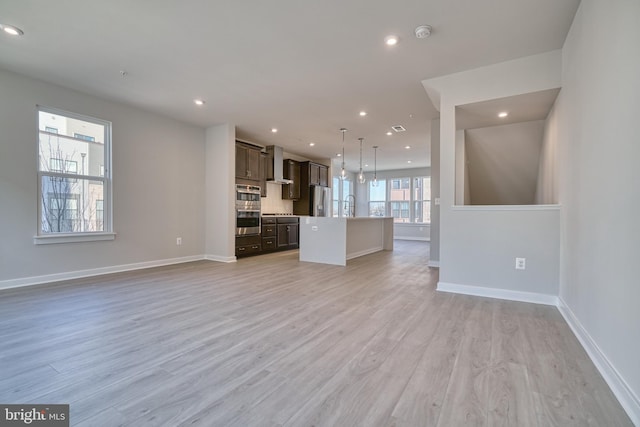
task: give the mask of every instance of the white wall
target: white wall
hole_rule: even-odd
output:
[[[435,267],[439,267],[440,239],[440,204],[435,204],[440,197],[440,122],[438,118],[431,121],[431,212],[430,237],[430,253],[429,266]]]
[[[539,168],[539,164],[545,124],[544,120],[537,120],[510,124],[473,129],[466,129],[465,134],[465,157],[466,161],[461,167],[467,167],[467,175],[469,184],[470,204],[477,205],[530,205],[535,204],[535,197]]]
[[[455,106],[560,87],[561,77],[561,51],[554,51],[424,81],[423,85],[440,111],[440,246],[439,250],[440,280],[442,284],[489,289],[504,293],[523,293],[537,295],[549,302],[557,293],[559,276],[558,263],[546,254],[558,253],[559,241],[558,209],[496,210],[484,210],[471,207],[455,207]],[[526,275],[517,276],[514,266],[516,257],[528,257]],[[488,257],[488,253],[493,253],[496,257]],[[514,235],[518,236],[518,240],[513,242]],[[529,258],[537,260],[530,264]]]
[[[206,132],[206,145],[205,156],[206,180],[205,191],[203,195],[206,201],[206,226],[204,231],[206,235],[205,252],[207,259],[225,262],[235,261],[235,138],[235,126],[228,123],[208,128]]]
[[[507,296],[528,293],[530,298],[540,302],[555,303],[559,290],[559,237],[560,215],[558,207],[515,206],[477,207],[454,207],[449,213],[457,226],[446,233],[447,241],[442,240],[443,247],[446,252],[442,252],[439,289],[459,285],[495,289],[495,296],[503,295]],[[515,270],[515,257],[526,258],[526,270]],[[450,268],[449,258],[443,262],[448,254],[456,267]],[[454,249],[445,244],[453,241],[458,244]]]
[[[559,146],[559,168],[560,202],[563,207],[561,222],[562,226],[561,273],[560,297],[575,320],[574,329],[578,330],[610,383],[636,424],[640,426],[640,281],[638,273],[638,262],[640,235],[640,179],[638,164],[640,157],[637,124],[640,112],[640,2],[627,0],[582,0],[563,49],[562,91],[556,103]]]
[[[394,223],[393,227],[394,233],[394,239],[405,240],[430,241],[431,224],[422,224],[400,223]]]
[[[465,136],[465,131],[461,129],[456,131],[455,140],[455,204],[458,205],[465,205],[465,195],[469,194],[468,181]]]
[[[205,133],[203,129],[124,105],[108,101],[5,71],[0,70],[0,128],[2,132],[0,147],[0,270],[0,288],[49,280],[52,275],[121,265],[179,259],[203,254],[204,194],[205,170],[203,161]],[[118,236],[112,241],[45,245],[34,245],[33,240],[37,227],[37,103],[113,122],[113,209],[114,230]],[[176,246],[177,236],[182,237],[183,246]]]
[[[536,204],[558,204],[557,160],[558,132],[557,114],[555,112],[555,103],[545,121],[543,138],[540,156],[537,185],[536,184],[535,201]]]

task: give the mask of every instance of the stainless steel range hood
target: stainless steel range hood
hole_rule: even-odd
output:
[[[276,183],[281,184],[290,184],[294,182],[289,179],[285,179],[283,174],[284,170],[283,163],[283,148],[278,146],[267,146],[266,150],[268,158],[267,167],[267,181]]]

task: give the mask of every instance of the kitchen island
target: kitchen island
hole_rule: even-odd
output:
[[[347,260],[383,250],[393,250],[393,217],[317,217],[301,216],[300,221],[300,232],[299,257],[300,261],[312,262],[346,266]]]

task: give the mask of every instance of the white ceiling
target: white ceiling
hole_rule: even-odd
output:
[[[279,144],[287,151],[314,158],[330,158],[341,150],[340,126],[348,128],[346,150],[347,169],[354,170],[358,168],[358,137],[365,137],[365,162],[372,163],[372,145],[379,145],[378,170],[429,165],[429,120],[438,116],[421,85],[422,80],[490,64],[561,48],[580,0],[404,0],[400,1],[364,0],[284,0],[272,1],[154,0],[64,1],[20,0],[0,3],[0,23],[18,26],[26,33],[19,38],[0,35],[0,67],[98,96],[130,104],[204,127],[227,122],[236,123],[238,137],[264,145]],[[431,38],[419,40],[413,35],[414,27],[424,24],[433,26]],[[400,35],[400,44],[390,49],[382,41],[390,33]],[[402,124],[408,131],[390,136],[384,135],[393,125]],[[205,107],[195,107],[193,98],[206,99]],[[360,109],[368,111],[367,117],[358,117]],[[273,126],[280,130],[277,134],[270,133]]]
[[[473,129],[546,119],[554,104],[560,89],[558,88],[519,95],[463,105],[456,107],[456,129]],[[507,112],[509,116],[502,118],[498,117],[499,112]]]

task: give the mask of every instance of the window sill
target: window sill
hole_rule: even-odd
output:
[[[67,243],[74,243],[98,241],[106,241],[115,239],[116,233],[108,232],[102,232],[98,233],[83,233],[63,234],[63,233],[47,235],[34,236],[34,244],[37,245],[56,244]]]

